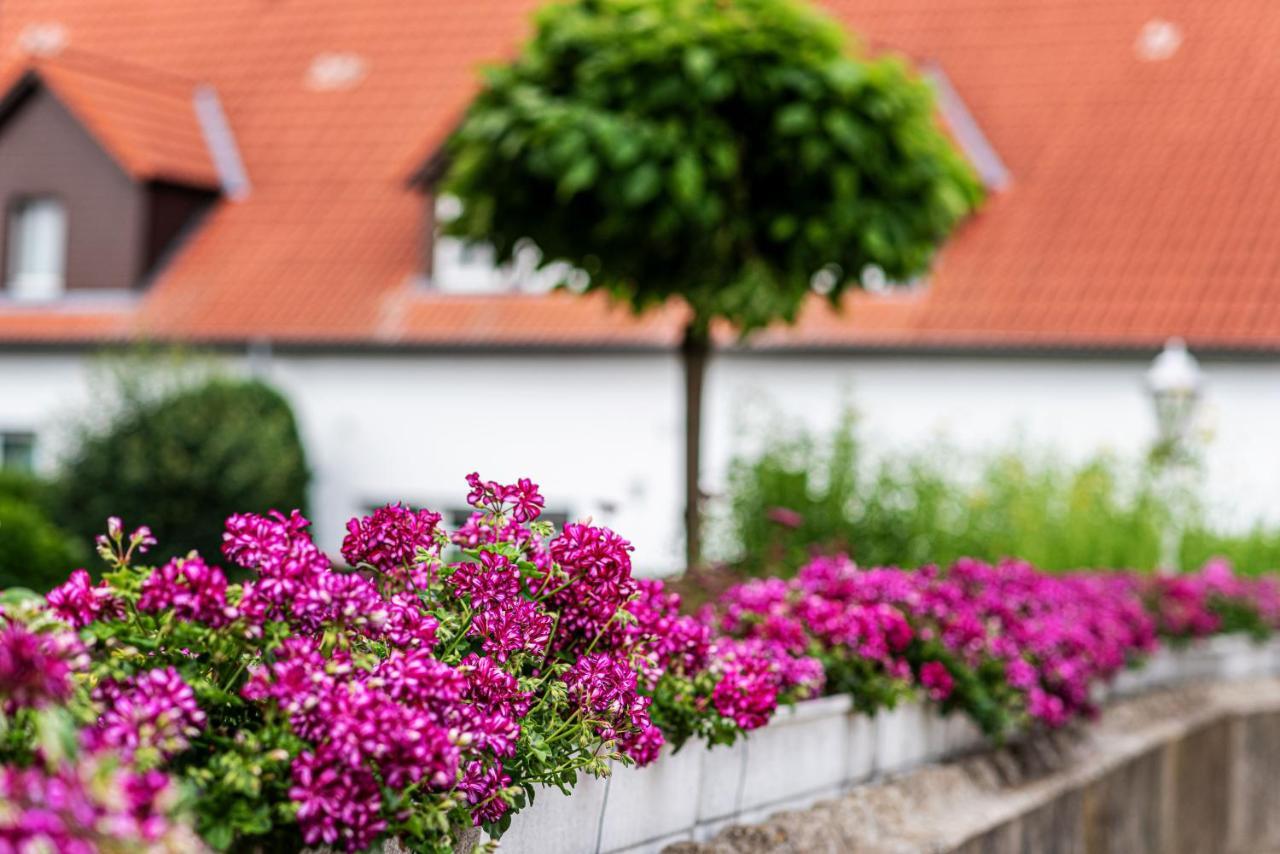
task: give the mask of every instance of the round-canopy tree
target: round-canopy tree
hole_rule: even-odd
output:
[[[461,199],[461,214],[447,225],[452,235],[493,244],[499,261],[507,261],[526,240],[540,248],[542,263],[565,262],[583,271],[586,289],[602,291],[640,311],[678,298],[691,310],[683,348],[687,397],[687,547],[691,567],[698,561],[698,470],[701,387],[713,321],[722,320],[742,334],[780,320],[793,321],[819,278],[833,303],[872,264],[893,280],[904,281],[926,270],[938,244],[981,199],[980,185],[935,121],[930,89],[897,58],[856,59],[840,26],[797,0],[576,0],[538,12],[532,39],[512,63],[492,69],[445,150],[447,170],[437,190]]]

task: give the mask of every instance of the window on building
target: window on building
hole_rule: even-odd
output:
[[[6,287],[12,298],[24,300],[42,300],[55,298],[64,292],[67,233],[67,220],[65,208],[59,200],[50,196],[32,196],[19,199],[9,207],[6,241]]]
[[[514,256],[509,263],[497,265],[493,248],[489,245],[469,243],[443,233],[441,227],[456,218],[461,213],[461,204],[455,197],[444,195],[435,200],[430,249],[431,254],[429,279],[432,287],[446,293],[481,295],[512,293],[546,293],[562,283],[581,289],[584,274],[561,262],[540,267],[541,253],[535,245],[525,240],[515,247]]]
[[[0,469],[30,472],[34,470],[35,464],[35,433],[21,431],[0,432]]]
[[[443,514],[445,525],[452,531],[462,527],[476,510],[472,507],[454,507],[446,510]],[[569,522],[570,516],[568,511],[552,510],[544,510],[539,516],[539,521],[550,522],[558,532]]]

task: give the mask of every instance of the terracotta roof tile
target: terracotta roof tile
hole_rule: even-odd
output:
[[[755,339],[760,347],[1148,347],[1176,333],[1196,346],[1280,350],[1280,161],[1270,149],[1280,125],[1280,19],[1269,0],[846,0],[824,4],[877,51],[892,50],[941,66],[1011,173],[1012,184],[952,238],[921,291],[884,297],[857,295],[837,314],[816,301],[794,329],[771,330]],[[0,312],[0,339],[93,339],[135,334],[203,340],[251,339],[387,344],[672,346],[678,339],[678,310],[637,320],[594,299],[445,296],[423,292],[415,277],[422,203],[405,180],[445,136],[475,89],[477,65],[512,54],[525,31],[534,0],[225,0],[2,0],[0,58],[18,59],[19,36],[28,24],[59,22],[74,50],[216,86],[253,185],[245,201],[223,201],[127,315],[75,320]],[[129,117],[126,147],[136,151],[189,152],[191,135],[156,119],[179,97],[163,85],[142,93],[116,85],[91,99]],[[322,53],[358,56],[363,74],[352,86],[318,90],[307,85],[309,67]],[[1167,60],[1144,61],[1135,50],[1140,31],[1155,18],[1172,23],[1183,41]],[[140,162],[165,162],[171,155],[151,153]]]

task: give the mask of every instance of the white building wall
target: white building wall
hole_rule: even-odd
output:
[[[1054,450],[1072,460],[1106,449],[1131,457],[1145,453],[1156,434],[1153,406],[1144,384],[1146,359],[919,356],[821,356],[732,354],[717,359],[711,372],[706,453],[710,462],[706,480],[711,489],[723,484],[726,464],[733,452],[754,447],[769,425],[804,424],[828,434],[850,404],[857,410],[869,448],[925,447],[939,441],[961,450],[994,451],[1014,440],[1030,448]],[[1204,438],[1206,481],[1211,500],[1220,510],[1225,523],[1243,527],[1259,516],[1280,521],[1280,361],[1204,360],[1205,388],[1197,423]]]
[[[540,482],[552,508],[611,525],[633,541],[640,570],[662,573],[678,568],[681,550],[682,402],[680,367],[674,354],[348,354],[281,354],[253,360],[255,370],[284,391],[295,407],[314,470],[313,514],[320,543],[336,551],[347,518],[379,503],[398,499],[443,510],[462,504],[465,474],[473,470],[494,479],[529,476]],[[1150,402],[1142,383],[1146,360],[725,354],[714,358],[708,377],[704,483],[714,493],[722,488],[729,457],[758,443],[763,428],[776,419],[828,432],[850,403],[861,413],[865,436],[874,447],[903,448],[943,438],[956,448],[989,450],[1014,440],[1080,457],[1104,447],[1125,454],[1142,453],[1154,433]],[[1206,361],[1205,424],[1211,434],[1207,459],[1209,489],[1228,521],[1241,526],[1259,516],[1280,520],[1280,361]],[[37,430],[43,467],[52,466],[63,424],[93,406],[94,357],[80,353],[0,351],[0,430]],[[233,356],[228,367],[247,372],[249,361]]]
[[[396,499],[438,510],[465,508],[466,474],[475,470],[488,479],[511,480],[526,475],[540,483],[549,508],[610,525],[634,543],[637,568],[652,573],[673,571],[680,546],[682,392],[677,357],[658,354],[521,355],[285,355],[226,358],[225,365],[234,373],[252,370],[283,391],[294,407],[313,471],[312,515],[318,539],[328,551],[337,552],[349,518]],[[0,430],[34,430],[39,438],[39,464],[52,469],[67,425],[93,408],[92,380],[100,371],[93,356],[74,353],[29,353],[0,351]]]
[[[273,360],[267,377],[290,395],[304,429],[315,474],[314,512],[324,543],[335,548],[347,519],[371,506],[397,499],[439,510],[465,506],[465,474],[477,470],[484,478],[510,481],[525,475],[540,483],[549,509],[565,511],[573,518],[588,516],[619,531],[636,545],[636,565],[648,571],[669,571],[678,552],[681,456],[675,439],[681,429],[679,369],[674,355],[591,355],[569,356],[523,355],[512,356],[416,355],[279,356]]]

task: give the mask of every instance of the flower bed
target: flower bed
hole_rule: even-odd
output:
[[[154,540],[144,527],[127,536],[114,518],[98,547],[110,570],[97,585],[80,569],[44,600],[16,591],[5,594],[0,621],[0,700],[4,705],[2,761],[18,809],[0,816],[0,841],[91,850],[106,837],[161,846],[173,827],[217,850],[250,844],[276,850],[323,844],[354,852],[390,836],[418,851],[450,851],[460,828],[475,825],[498,837],[541,787],[572,788],[582,775],[601,775],[615,765],[650,764],[668,743],[677,746],[693,736],[722,745],[768,722],[778,704],[816,693],[823,677],[817,661],[788,654],[766,641],[718,637],[705,624],[678,613],[679,601],[658,582],[632,579],[629,543],[610,530],[574,523],[557,533],[537,519],[544,502],[534,483],[500,484],[471,475],[468,499],[476,511],[460,530],[446,534],[436,513],[391,505],[350,523],[342,552],[352,571],[339,571],[312,543],[300,514],[237,515],[227,521],[222,554],[252,577],[237,585],[195,552],[154,569],[138,563]],[[128,825],[104,804],[93,814],[66,804],[51,811],[41,790],[101,768],[118,773],[138,798],[126,805]]]
[[[591,782],[567,797],[555,793],[518,817],[502,840],[503,849],[518,854],[635,854],[660,851],[668,845],[685,840],[708,841],[726,826],[755,823],[783,810],[803,809],[858,786],[988,747],[993,743],[963,714],[942,715],[935,704],[923,698],[904,699],[893,708],[870,716],[854,709],[847,694],[800,702],[793,710],[783,710],[768,727],[729,747],[706,751],[684,751],[645,769],[620,768],[608,779]],[[1274,639],[1262,645],[1243,636],[1218,636],[1193,640],[1176,648],[1163,647],[1154,656],[1168,661],[1148,678],[1148,667],[1125,670],[1115,687],[1125,694],[1170,687],[1189,680],[1243,678],[1280,674],[1280,644]],[[652,786],[633,786],[629,777],[652,774]],[[678,790],[680,807],[672,810],[671,788]],[[831,768],[844,768],[840,779],[832,782]],[[1249,673],[1240,671],[1240,661],[1250,662]],[[839,727],[846,727],[847,737],[833,735]],[[817,754],[824,758],[817,765],[809,760]]]
[[[468,500],[476,511],[461,529],[446,533],[437,514],[392,504],[349,524],[341,570],[313,545],[300,514],[237,515],[227,521],[222,556],[250,577],[239,585],[195,552],[155,568],[140,563],[154,541],[144,527],[127,536],[114,518],[98,547],[109,569],[97,584],[81,569],[45,598],[12,590],[0,596],[0,793],[11,806],[0,814],[0,847],[44,843],[60,850],[96,850],[106,843],[172,851],[241,846],[287,851],[320,844],[354,852],[391,837],[419,851],[450,851],[463,828],[476,825],[526,851],[550,838],[558,850],[611,851],[652,846],[761,811],[827,794],[876,773],[893,772],[1034,726],[1058,726],[1092,712],[1105,684],[1124,671],[1117,688],[1136,691],[1148,685],[1127,669],[1154,651],[1169,676],[1219,673],[1229,652],[1237,676],[1271,671],[1275,657],[1228,647],[1159,648],[1160,636],[1180,643],[1227,631],[1263,637],[1280,622],[1280,595],[1273,580],[1237,580],[1222,563],[1173,579],[1110,573],[1041,574],[1026,564],[961,561],[946,570],[860,569],[844,558],[817,558],[790,581],[762,580],[735,587],[695,617],[658,581],[632,578],[629,543],[610,530],[574,522],[558,533],[537,519],[544,503],[535,483],[502,484],[470,476]],[[678,750],[690,739],[731,747],[713,751]],[[778,707],[823,692],[831,695],[777,715]]]

